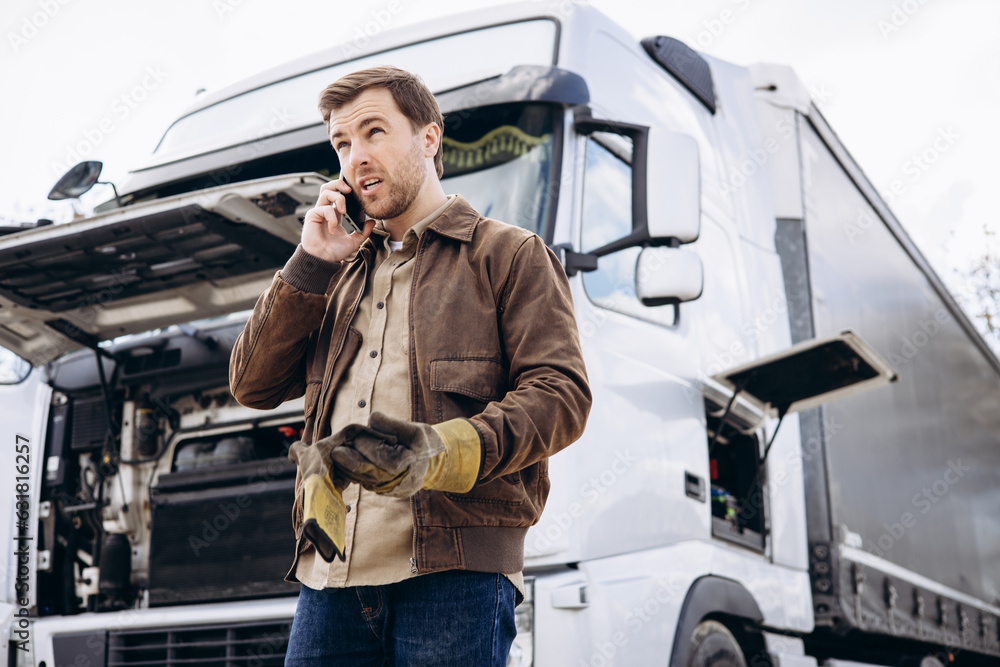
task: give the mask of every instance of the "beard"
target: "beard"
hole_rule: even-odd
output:
[[[375,199],[362,200],[362,209],[366,216],[377,219],[388,220],[396,218],[405,213],[417,197],[426,179],[423,154],[419,142],[414,142],[413,148],[405,160],[396,165],[385,179],[385,184]]]

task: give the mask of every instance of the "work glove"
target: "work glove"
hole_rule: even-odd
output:
[[[396,419],[379,412],[372,412],[368,425],[350,425],[341,431],[343,443],[330,450],[330,456],[340,474],[372,491],[392,497],[407,498],[423,489],[464,493],[471,490],[478,478],[482,454],[479,434],[470,421],[460,418],[433,425]]]
[[[345,543],[346,506],[341,493],[350,481],[334,473],[327,464],[330,450],[341,443],[333,438],[325,438],[310,446],[301,441],[293,443],[289,452],[289,459],[297,464],[304,482],[303,525],[302,530],[304,535],[313,545],[324,560],[330,563],[336,556],[344,561]]]

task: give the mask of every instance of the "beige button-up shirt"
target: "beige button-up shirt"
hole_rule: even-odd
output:
[[[367,424],[371,411],[376,410],[398,419],[410,419],[408,306],[414,256],[420,234],[456,199],[452,194],[446,203],[406,231],[398,250],[374,235],[369,238],[377,245],[375,264],[351,326],[362,335],[361,348],[342,379],[334,400],[330,432],[335,433],[351,423]],[[347,507],[345,559],[326,563],[310,545],[301,555],[294,574],[300,582],[316,590],[331,587],[391,584],[417,575],[413,561],[413,527],[409,499],[381,496],[352,483],[342,494]],[[506,573],[508,577],[523,596],[522,573]],[[383,221],[375,226],[384,231]]]

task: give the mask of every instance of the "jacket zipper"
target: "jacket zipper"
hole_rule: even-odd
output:
[[[410,563],[410,570],[413,575],[418,573],[417,563],[415,555],[417,552],[417,536],[418,522],[417,518],[418,514],[416,505],[417,501],[416,497],[411,497],[410,500],[411,511],[413,519],[412,544],[412,550],[413,556],[409,559]]]
[[[414,290],[416,281],[420,274],[420,262],[422,254],[422,249],[426,244],[426,234],[420,235],[415,253],[413,274],[411,278],[410,291],[408,295],[409,302],[408,313],[408,335],[410,342],[410,352],[408,356],[408,362],[411,402],[411,418],[416,418],[416,389],[414,385],[413,362],[415,355],[414,345],[413,308]],[[410,499],[413,520],[412,547],[414,556],[410,558],[410,570],[412,574],[418,574],[417,562],[415,555],[417,551],[417,536],[419,528],[419,520],[418,501],[415,496]]]

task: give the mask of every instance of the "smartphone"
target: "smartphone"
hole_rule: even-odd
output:
[[[341,179],[351,188],[351,192],[345,195],[346,203],[346,215],[342,216],[341,224],[346,232],[350,234],[353,231],[359,233],[363,233],[365,219],[359,198],[355,193],[355,188],[347,181],[346,177],[341,176]]]

